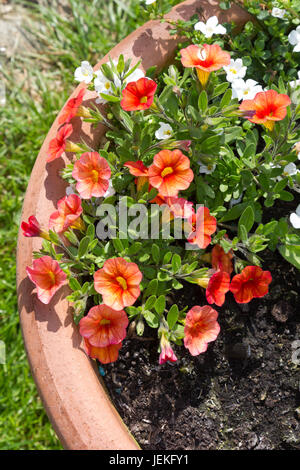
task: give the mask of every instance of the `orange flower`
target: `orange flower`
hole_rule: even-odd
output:
[[[45,239],[49,240],[49,234],[45,231],[41,229],[39,223],[36,218],[34,215],[30,216],[27,223],[23,221],[21,224],[21,228],[25,237],[41,237]]]
[[[191,45],[184,49],[180,50],[181,56],[181,62],[184,67],[195,67],[196,69],[199,80],[202,86],[205,87],[211,72],[218,70],[223,67],[230,64],[230,54],[222,50],[220,46],[216,44],[210,45],[205,44],[201,47],[195,45]]]
[[[83,199],[90,199],[92,196],[97,197],[103,196],[109,187],[109,181],[111,174],[111,170],[106,160],[96,152],[88,152],[81,155],[80,160],[75,162],[72,174],[73,178],[77,181],[76,189]]]
[[[230,290],[234,295],[236,302],[241,303],[246,303],[250,302],[254,298],[258,298],[262,297],[268,293],[268,286],[272,281],[272,277],[270,271],[263,271],[260,267],[256,266],[246,266],[240,274],[235,275],[232,280],[230,286]]]
[[[33,260],[33,264],[32,268],[28,266],[26,269],[28,276],[32,282],[36,285],[37,289],[37,295],[40,301],[45,304],[48,304],[56,292],[64,283],[67,277],[60,267],[57,261],[52,259],[50,256],[44,256],[40,258]]]
[[[213,304],[214,303],[219,306],[223,306],[225,299],[225,294],[229,291],[230,279],[230,275],[226,272],[222,271],[218,271],[212,275],[209,281],[206,291],[206,297],[209,304]]]
[[[274,127],[275,121],[279,121],[284,119],[287,113],[286,107],[291,104],[291,100],[287,95],[283,94],[279,94],[274,90],[267,90],[269,91],[261,92],[257,93],[253,100],[244,100],[240,105],[239,109],[243,111],[255,111],[255,114],[248,117],[249,121],[258,124],[262,124],[266,127],[271,131],[272,131]]]
[[[84,223],[79,216],[82,214],[81,198],[78,195],[72,194],[59,200],[57,204],[58,210],[53,213],[50,217],[49,224],[49,228],[56,231],[58,233],[66,231],[70,227],[79,229],[83,229]]]
[[[128,262],[120,257],[106,260],[102,268],[94,274],[94,282],[95,290],[102,295],[104,303],[112,308],[119,310],[123,309],[124,307],[133,305],[140,294],[140,285],[142,278],[142,274],[135,263]]]
[[[188,236],[188,241],[193,244],[198,244],[199,248],[204,249],[210,244],[211,240],[211,236],[216,230],[217,223],[215,217],[211,216],[208,208],[202,206],[197,210],[197,214],[193,214],[188,221],[192,228],[192,232]]]
[[[86,316],[81,319],[79,323],[81,335],[88,340],[89,344],[94,347],[101,348],[106,347],[112,344],[118,344],[126,337],[126,329],[128,325],[128,318],[124,310],[117,311],[103,304],[91,308]]]
[[[59,131],[57,133],[56,137],[50,141],[48,151],[49,158],[48,156],[47,162],[50,162],[60,157],[65,150],[68,150],[66,149],[67,143],[67,139],[73,132],[73,128],[71,124],[65,124],[65,125],[61,127]]]
[[[220,331],[220,327],[217,321],[218,314],[212,307],[205,305],[207,306],[195,306],[187,313],[184,330],[184,345],[189,351],[191,355],[195,356],[206,351],[208,343],[216,339]]]
[[[137,190],[140,191],[147,182],[148,180],[148,169],[144,164],[143,162],[139,160],[140,161],[129,161],[125,163],[124,162],[124,166],[128,168],[131,175],[136,176],[135,182],[137,186]],[[148,187],[149,191],[151,190],[151,187]]]
[[[225,252],[221,246],[217,244],[213,247],[212,252],[212,266],[214,269],[223,271],[228,273],[231,274],[233,270],[232,260],[233,256],[232,251],[225,253]]]
[[[150,185],[157,189],[162,196],[169,197],[177,196],[179,191],[187,189],[192,181],[194,176],[193,172],[190,168],[190,160],[179,150],[177,149],[173,151],[169,150],[163,150],[154,156],[153,164],[149,168],[148,172]]]
[[[81,89],[76,97],[69,100],[68,101],[64,107],[58,121],[59,124],[68,123],[69,123],[71,119],[77,115],[78,110],[82,103],[84,94],[85,93],[85,89]]]
[[[84,341],[87,354],[92,358],[97,359],[103,364],[107,364],[110,363],[115,362],[118,358],[119,351],[122,346],[122,342],[121,342],[117,344],[112,344],[108,346],[104,347],[97,347],[93,346],[90,344],[88,339],[84,338]]]
[[[123,98],[121,102],[121,106],[125,111],[129,111],[144,110],[149,108],[152,104],[154,99],[154,95],[157,87],[157,85],[153,80],[145,78],[141,78],[134,82],[129,82],[122,92]]]

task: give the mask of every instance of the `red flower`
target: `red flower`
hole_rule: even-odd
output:
[[[129,161],[124,164],[124,166],[128,168],[131,175],[136,176],[135,182],[137,186],[137,189],[139,192],[148,181],[149,180],[148,175],[148,169],[144,164],[143,162],[139,160],[140,161]],[[149,187],[149,191],[153,188]]]
[[[232,273],[233,269],[232,261],[233,255],[231,251],[230,250],[227,254],[225,252],[221,246],[217,244],[213,247],[212,252],[212,266],[214,269],[224,271],[230,274]]]
[[[128,262],[120,257],[106,260],[102,268],[97,271],[94,275],[94,282],[95,290],[102,295],[104,303],[114,309],[119,310],[123,309],[124,307],[133,305],[140,294],[140,284],[143,276],[138,267],[135,263]]]
[[[256,266],[246,266],[240,274],[235,275],[232,280],[230,286],[230,291],[234,294],[235,300],[239,303],[246,303],[250,302],[254,298],[258,298],[262,297],[268,293],[268,286],[272,281],[272,277],[270,271],[263,271],[260,267]]]
[[[56,292],[64,283],[67,277],[60,267],[57,261],[52,259],[50,256],[43,256],[43,257],[33,260],[33,267],[27,267],[26,269],[28,276],[32,282],[36,285],[37,289],[37,295],[40,301],[45,304],[48,304],[53,296]]]
[[[154,156],[153,164],[149,168],[148,172],[150,185],[157,189],[162,196],[169,197],[177,196],[179,191],[187,189],[192,181],[194,176],[193,172],[190,168],[190,160],[179,150],[163,150]]]
[[[103,196],[109,187],[109,179],[111,175],[111,170],[106,160],[96,152],[88,152],[81,155],[80,160],[75,162],[72,174],[73,178],[77,181],[76,188],[80,195],[84,199],[90,199],[92,196],[97,197]]]
[[[103,364],[107,364],[110,363],[115,362],[118,358],[119,351],[122,346],[122,342],[121,342],[117,344],[112,344],[108,346],[104,347],[97,347],[93,346],[90,344],[88,339],[84,338],[84,341],[87,354],[92,358],[97,359]]]
[[[185,322],[184,333],[184,345],[189,351],[191,355],[195,356],[206,351],[207,350],[208,342],[214,341],[217,337],[220,331],[220,327],[217,321],[218,314],[211,306],[194,306],[187,314]]]
[[[230,276],[227,272],[219,271],[212,275],[209,281],[206,291],[206,297],[209,304],[213,304],[214,303],[219,306],[223,306],[225,299],[225,295],[229,290],[230,280]]]
[[[53,230],[53,229],[58,233],[66,231],[70,227],[79,229],[83,229],[84,223],[80,217],[82,211],[81,200],[79,196],[74,193],[59,200],[57,204],[58,210],[53,213],[50,217],[49,224],[49,228]]]
[[[41,237],[49,240],[49,236],[48,233],[41,229],[39,223],[34,215],[30,216],[27,223],[23,221],[21,224],[21,228],[25,237]]]
[[[61,127],[59,131],[57,133],[56,137],[50,141],[48,151],[49,158],[48,156],[47,162],[50,162],[60,157],[65,150],[66,150],[67,138],[72,134],[73,130],[73,128],[71,124],[65,124],[65,125]]]
[[[193,214],[189,221],[190,226],[191,224],[192,232],[188,236],[188,241],[193,244],[198,244],[199,248],[204,249],[210,244],[211,240],[211,236],[216,230],[217,223],[215,217],[211,216],[208,207],[201,207],[197,210],[197,214]]]
[[[154,95],[157,87],[157,84],[152,80],[145,78],[141,78],[134,82],[129,82],[122,92],[123,98],[121,102],[121,106],[125,111],[129,111],[144,110],[149,108],[152,104],[154,99]]]
[[[59,124],[68,123],[69,123],[72,118],[76,116],[78,110],[82,103],[85,90],[83,87],[79,92],[77,96],[78,97],[72,98],[67,102],[62,111],[58,121]]]
[[[283,94],[279,94],[274,90],[269,90],[265,92],[258,92],[253,100],[244,100],[240,105],[239,109],[245,111],[254,111],[255,113],[248,117],[249,121],[258,124],[262,124],[270,130],[273,130],[275,121],[279,121],[284,119],[287,113],[286,107],[291,104],[291,100],[287,95]]]
[[[185,67],[195,67],[196,69],[199,80],[203,87],[205,86],[208,80],[210,73],[230,64],[230,54],[222,50],[220,46],[216,44],[210,45],[205,44],[200,47],[196,45],[191,45],[184,49],[180,51],[182,57],[181,58],[182,65]]]
[[[89,344],[94,347],[101,348],[106,347],[112,344],[118,344],[126,337],[126,329],[128,325],[128,318],[124,310],[117,311],[103,304],[91,308],[86,316],[81,319],[79,323],[80,327],[80,333],[84,338],[88,339]]]

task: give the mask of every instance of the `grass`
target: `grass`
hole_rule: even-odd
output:
[[[0,79],[5,81],[7,92],[7,104],[0,108],[0,189],[1,198],[0,217],[0,340],[6,344],[6,365],[0,365],[0,450],[9,449],[24,449],[37,450],[62,448],[44,411],[31,376],[23,345],[19,322],[15,281],[15,256],[17,236],[23,199],[32,168],[40,147],[56,115],[74,86],[73,77],[74,68],[83,60],[87,60],[94,64],[120,40],[145,21],[146,16],[139,0],[124,1],[120,0],[68,0],[67,7],[63,10],[57,1],[40,0],[39,2],[11,1],[12,6],[18,4],[27,9],[30,27],[30,37],[37,47],[38,52],[10,58],[4,65]],[[168,3],[179,3],[179,0],[173,0]]]

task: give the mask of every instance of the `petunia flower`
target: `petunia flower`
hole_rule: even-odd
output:
[[[125,88],[122,92],[123,99],[121,101],[121,106],[123,110],[127,111],[131,111],[144,110],[149,108],[152,104],[154,99],[154,95],[157,88],[157,84],[153,80],[146,78],[141,78],[134,82],[128,83]]]
[[[290,162],[284,167],[283,172],[283,176],[292,176],[296,175],[299,171],[294,163]]]
[[[210,174],[212,174],[214,171],[216,167],[216,164],[210,164],[206,165],[204,164],[200,161],[198,161],[199,166],[200,165],[199,169],[199,173]]]
[[[94,359],[98,359],[102,364],[106,364],[114,362],[118,359],[119,351],[120,350],[122,346],[122,342],[121,342],[117,344],[112,344],[108,346],[104,347],[97,347],[93,346],[90,344],[88,339],[84,338],[85,348],[87,353],[90,357]]]
[[[268,293],[268,286],[272,281],[272,277],[270,271],[263,271],[260,267],[256,266],[246,266],[240,274],[235,275],[232,280],[230,286],[230,290],[233,294],[237,303],[246,303],[250,302],[254,298],[260,298],[264,296]]]
[[[87,84],[91,82],[93,78],[94,74],[92,66],[90,65],[88,61],[82,61],[80,67],[76,68],[74,75],[75,80],[79,82],[83,82]]]
[[[87,152],[81,155],[80,160],[76,161],[72,173],[73,178],[77,181],[76,188],[82,199],[89,199],[92,197],[102,197],[108,189],[109,185],[109,180],[111,176],[111,170],[106,160],[100,156],[98,152]]]
[[[216,71],[220,69],[225,66],[230,64],[230,57],[229,53],[222,50],[220,46],[216,44],[210,45],[204,44],[203,46],[191,45],[184,49],[180,49],[182,66],[187,67],[196,68],[197,73],[200,83],[204,88],[211,72]]]
[[[249,118],[248,117],[249,121],[258,124],[262,124],[270,130],[273,130],[275,121],[279,121],[284,119],[287,113],[286,109],[291,103],[290,98],[285,94],[280,94],[273,90],[269,90],[267,91],[258,93],[253,100],[244,100],[241,104],[239,108],[240,110],[247,111],[251,110],[256,112],[255,114]]]
[[[295,80],[290,82],[289,83],[291,87],[291,88],[295,88],[299,86],[300,86],[300,71],[297,72],[298,79]]]
[[[131,175],[136,176],[136,178],[135,182],[137,186],[137,190],[140,191],[147,182],[149,182],[148,172],[148,168],[145,166],[143,162],[139,160],[140,161],[129,161],[125,163],[124,162],[124,166],[128,168]],[[150,190],[152,188],[149,188],[149,192]]]
[[[49,228],[59,233],[66,231],[69,227],[79,229],[83,229],[84,223],[81,218],[82,211],[81,200],[79,196],[74,193],[59,200],[57,204],[57,211],[51,214],[49,222]]]
[[[290,214],[290,221],[292,225],[295,229],[300,229],[300,204],[299,204],[296,209],[294,213]]]
[[[84,94],[85,93],[85,89],[81,89],[78,94],[76,98],[71,98],[66,104],[63,109],[58,122],[60,124],[69,123],[77,114],[82,103]]]
[[[190,160],[180,150],[176,149],[177,150],[163,150],[154,156],[153,162],[148,170],[149,182],[151,186],[157,189],[162,196],[168,197],[177,196],[178,192],[188,188],[194,177],[193,171],[190,168]]]
[[[300,52],[300,25],[298,25],[297,28],[289,33],[288,38],[289,43],[294,46],[293,51],[296,52]]]
[[[247,68],[246,66],[243,66],[243,60],[239,58],[235,60],[233,59],[230,60],[230,64],[226,66],[223,67],[226,72],[226,80],[230,82],[232,82],[237,79],[242,78],[245,76]]]
[[[271,13],[272,16],[276,18],[283,19],[286,14],[286,10],[285,9],[281,9],[276,7],[273,7]]]
[[[201,207],[197,209],[197,213],[192,215],[188,221],[191,228],[191,231],[187,238],[189,243],[196,244],[200,247],[198,248],[204,249],[210,244],[211,240],[211,235],[216,231],[217,223],[216,218],[210,215],[210,210],[206,207]]]
[[[250,100],[254,99],[257,94],[258,93],[263,91],[262,87],[255,80],[249,79],[248,78],[245,82],[242,78],[237,78],[239,79],[235,79],[232,83],[232,98],[238,98],[239,101],[245,99]]]
[[[148,5],[150,5],[156,2],[156,0],[145,0],[145,4]]]
[[[221,245],[216,244],[213,248],[211,253],[212,257],[211,259],[212,265],[214,269],[223,271],[228,273],[231,274],[233,270],[232,260],[233,256],[233,254],[231,250],[227,253],[225,253],[225,252]]]
[[[217,337],[220,331],[220,327],[217,321],[218,314],[212,307],[205,305],[207,306],[195,306],[188,311],[185,322],[184,333],[184,345],[189,351],[192,356],[198,355],[206,351],[209,342],[216,340]]]
[[[27,223],[23,221],[21,224],[21,228],[25,237],[40,237],[49,240],[49,234],[45,231],[40,228],[40,224],[39,223],[34,215],[33,215],[31,216],[30,216]]]
[[[159,365],[163,364],[168,361],[172,362],[176,362],[177,358],[170,344],[170,343],[164,334],[162,334],[160,342],[160,350],[161,350],[159,358]]]
[[[223,306],[225,299],[225,294],[229,291],[230,279],[230,274],[224,271],[218,271],[212,275],[209,281],[206,291],[206,297],[209,304],[213,304],[214,303],[219,306]]]
[[[97,271],[94,275],[94,282],[95,290],[102,295],[104,303],[114,309],[119,310],[123,309],[125,307],[133,305],[139,296],[140,294],[140,284],[143,276],[138,267],[135,263],[128,262],[120,257],[106,260],[102,268]]]
[[[97,70],[95,73],[96,76],[94,80],[94,87],[96,92],[98,93],[99,97],[97,100],[97,103],[104,103],[107,101],[106,99],[101,97],[100,94],[103,93],[109,95],[113,95],[114,93],[111,80],[106,77],[101,70]]]
[[[52,259],[50,256],[45,256],[33,260],[33,267],[27,267],[26,269],[28,276],[32,282],[36,285],[38,298],[43,304],[48,304],[58,289],[63,285],[67,278],[66,274],[62,270],[59,265],[57,261]]]
[[[48,149],[48,157],[47,162],[50,162],[58,158],[62,155],[64,151],[69,151],[68,148],[67,143],[67,139],[73,132],[73,128],[71,124],[65,124],[65,125],[61,127],[57,133],[56,137],[50,141]]]
[[[80,334],[85,338],[86,338],[91,346],[102,348],[114,344],[118,344],[126,337],[126,329],[128,325],[128,318],[124,310],[117,311],[104,304],[92,307],[89,311],[87,315],[80,320],[79,325]]]
[[[208,19],[206,23],[200,21],[195,24],[194,29],[203,33],[206,38],[209,38],[213,36],[211,35],[218,34],[222,34],[220,35],[226,34],[227,31],[225,27],[219,24],[218,23],[218,18],[215,16],[213,16]]]
[[[172,127],[168,124],[163,122],[160,122],[160,127],[155,133],[155,137],[160,140],[169,139],[173,132],[173,131]]]

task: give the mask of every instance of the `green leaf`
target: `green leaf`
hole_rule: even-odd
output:
[[[148,284],[146,289],[145,292],[145,297],[151,296],[152,295],[156,295],[158,286],[158,280],[156,279],[152,279]]]
[[[107,101],[112,102],[120,102],[120,98],[115,96],[103,93],[100,93],[100,96]]]
[[[160,248],[154,243],[153,242],[151,249],[152,257],[155,263],[158,264],[160,260]]]
[[[165,295],[161,295],[156,301],[154,305],[154,307],[159,316],[163,314],[165,309],[166,303]]]
[[[70,288],[74,291],[76,291],[81,290],[81,286],[77,279],[73,277],[72,277],[68,280]]]
[[[174,274],[178,272],[180,270],[181,264],[181,257],[177,254],[176,253],[173,255],[172,262],[172,270]]]
[[[239,228],[240,226],[244,226],[247,232],[248,233],[251,229],[254,223],[254,212],[251,206],[248,206],[243,212],[239,220],[238,227]]]
[[[156,301],[156,297],[155,295],[151,295],[147,300],[145,304],[145,310],[151,310],[153,307]]]
[[[279,251],[282,256],[289,262],[298,269],[300,270],[300,237],[298,237],[298,244],[296,245],[287,244],[279,246]]]
[[[122,241],[120,239],[116,238],[117,239],[112,239],[113,244],[116,252],[118,253],[122,253],[124,249],[124,247]]]
[[[88,249],[89,244],[91,240],[90,241],[90,237],[86,236],[80,242],[77,255],[79,259],[83,257],[86,253]]]
[[[207,94],[205,90],[202,90],[202,91],[199,96],[198,101],[198,106],[199,110],[203,113],[205,113],[206,110],[208,105],[208,99]]]
[[[177,305],[175,303],[170,309],[167,316],[167,322],[170,330],[172,330],[178,319],[179,315],[179,310]]]
[[[159,327],[159,323],[160,321],[158,315],[151,311],[147,310],[146,309],[143,313],[143,315],[148,325],[152,328],[157,328]]]
[[[220,107],[220,108],[224,108],[225,107],[230,103],[232,96],[232,90],[230,89],[228,89],[223,96],[221,100]]]

